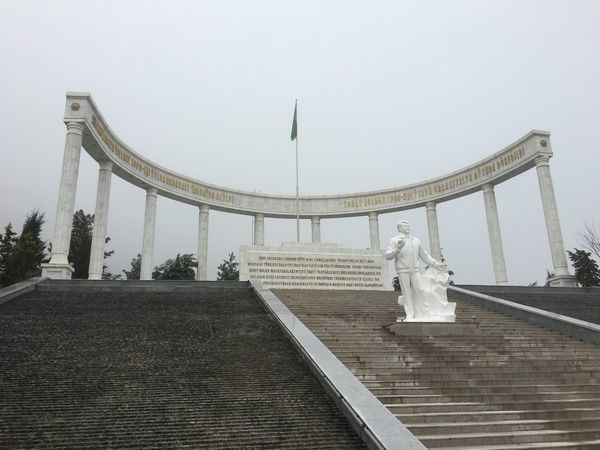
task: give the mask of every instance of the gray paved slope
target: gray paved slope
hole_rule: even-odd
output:
[[[86,447],[137,448],[142,447],[275,448],[359,448],[363,445],[287,340],[269,318],[248,289],[212,290],[202,294],[180,292],[172,294],[100,293],[33,293],[0,306],[0,448]]]

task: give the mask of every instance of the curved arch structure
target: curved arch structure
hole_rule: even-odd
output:
[[[296,218],[296,198],[292,196],[272,195],[248,192],[210,184],[167,169],[145,158],[127,145],[113,132],[89,94],[68,92],[66,102],[64,120],[67,127],[67,135],[54,241],[55,247],[50,265],[67,265],[68,241],[81,146],[100,164],[96,217],[106,217],[110,187],[110,174],[114,174],[147,191],[144,245],[143,272],[151,266],[151,249],[153,245],[153,216],[158,195],[200,207],[199,246],[199,262],[206,254],[206,246],[200,248],[207,239],[207,222],[209,209],[255,216],[254,244],[263,245],[264,217],[285,218]],[[568,276],[566,260],[555,203],[548,162],[552,154],[548,132],[534,130],[507,147],[472,165],[440,177],[409,185],[375,191],[323,196],[304,196],[299,198],[299,213],[301,218],[311,218],[314,241],[320,241],[320,218],[368,216],[372,248],[379,248],[378,215],[384,213],[426,207],[432,255],[439,255],[439,242],[435,204],[483,190],[497,281],[505,285],[506,277],[493,186],[534,167],[538,168],[542,197],[556,275]],[[103,250],[103,237],[99,235],[92,250],[92,258]],[[90,262],[90,277],[99,278],[97,260],[94,269]],[[100,220],[99,229],[106,228],[105,220]],[[199,277],[207,269],[199,266]]]

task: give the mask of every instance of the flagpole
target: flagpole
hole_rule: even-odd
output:
[[[296,155],[296,210],[297,238],[297,242],[300,242],[300,233],[299,210],[299,191],[298,160],[298,142],[299,138],[297,133],[295,141],[296,147],[295,145]],[[297,115],[297,98],[295,104],[295,110]]]

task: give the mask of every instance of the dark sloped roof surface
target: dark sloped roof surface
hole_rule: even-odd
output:
[[[0,305],[0,448],[28,447],[107,447],[312,448],[361,448],[362,443],[290,344],[247,289],[212,289],[202,293],[183,292],[165,293],[36,292]]]

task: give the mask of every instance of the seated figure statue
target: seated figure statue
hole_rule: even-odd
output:
[[[410,235],[409,225],[407,221],[400,221],[397,226],[399,234],[391,239],[384,256],[389,260],[394,259],[395,267],[402,293],[398,301],[405,308],[407,322],[455,322],[455,304],[447,301],[447,288],[449,281],[449,276],[447,267],[430,256],[422,247],[419,239]],[[423,272],[420,267],[419,260],[429,267]]]

